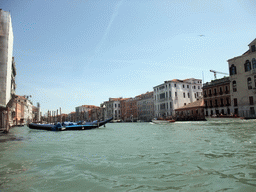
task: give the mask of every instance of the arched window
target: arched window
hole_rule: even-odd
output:
[[[250,77],[248,77],[247,80],[248,89],[252,89],[252,82]]]
[[[236,92],[237,90],[237,88],[236,81],[233,81],[232,84],[233,92]]]
[[[252,60],[252,66],[254,70],[256,67],[256,59],[254,57]]]
[[[237,74],[236,69],[236,67],[233,63],[230,68],[230,75],[234,75]]]
[[[251,64],[248,59],[247,61],[246,59],[246,63],[244,64],[245,72],[252,70],[251,69]]]

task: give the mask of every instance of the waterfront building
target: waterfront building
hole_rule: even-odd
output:
[[[91,105],[81,105],[83,106],[79,106],[75,108],[76,114],[76,121],[84,120],[87,121],[91,120],[91,113],[89,111],[94,108],[97,108],[97,106]]]
[[[184,121],[199,120],[205,120],[205,116],[204,109],[205,108],[204,104],[204,100],[201,96],[201,98],[193,102],[176,109],[175,110],[175,119],[178,120]]]
[[[93,108],[90,110],[90,114],[91,120],[90,118],[91,121],[98,120],[103,120],[104,119],[103,112],[103,107],[95,107],[97,108]]]
[[[123,121],[128,122],[133,122],[138,120],[138,110],[137,103],[140,98],[140,96],[137,96],[133,98],[126,98],[121,101],[121,116]]]
[[[118,98],[109,98],[109,100],[104,102],[103,101],[103,106],[105,106],[104,113],[104,119],[107,119],[113,117],[113,120],[121,120],[121,100],[124,98],[120,97]]]
[[[139,95],[139,99],[140,98],[137,102],[138,110],[138,120],[147,122],[151,121],[154,117],[154,106],[153,91],[143,94]]]
[[[76,120],[76,112],[73,112],[69,113],[67,117],[67,121],[70,121],[75,122]]]
[[[224,77],[224,78],[213,80],[204,84],[203,85],[203,94],[205,106],[205,116],[220,115],[231,115],[232,112],[233,114],[233,107],[231,107],[230,85],[230,81],[229,77]]]
[[[41,104],[37,103],[37,106],[32,106],[32,111],[33,115],[32,116],[32,122],[40,122],[41,120],[41,118],[40,105]]]
[[[32,122],[33,118],[33,105],[31,101],[29,99],[30,96],[22,96],[16,95],[15,97],[15,101],[13,103],[13,107],[15,108],[15,112],[13,116],[13,121],[15,125],[23,125]]]
[[[175,113],[175,109],[176,109],[193,102],[197,100],[202,94],[202,81],[203,80],[199,79],[190,78],[190,79],[181,80],[177,79],[166,81],[162,84],[153,87],[154,91],[154,112],[155,110],[154,116],[156,117],[160,117],[165,118],[173,116]]]
[[[229,69],[230,77],[230,86],[231,100],[231,104],[234,108],[234,111],[232,113],[236,114],[242,117],[255,118],[256,96],[256,47],[255,49],[256,43],[256,38],[248,45],[250,49],[240,56],[238,56],[228,60]]]
[[[11,17],[10,13],[2,10],[0,8],[0,83],[0,127],[10,127],[7,125],[11,124],[12,119],[11,115],[13,111],[11,111],[12,103],[14,99],[15,93],[16,84],[15,83],[16,69],[14,60],[13,55],[13,33]],[[7,110],[8,112],[8,118],[7,115]]]

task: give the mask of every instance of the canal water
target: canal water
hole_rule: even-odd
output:
[[[234,120],[195,122],[177,122],[166,125],[157,125],[149,123],[108,123],[106,127],[92,130],[55,132],[35,130],[31,130],[27,127],[16,127],[11,129],[8,135],[0,136],[0,191],[105,191],[215,191],[256,191],[256,120]]]

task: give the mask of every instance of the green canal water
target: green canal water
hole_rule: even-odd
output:
[[[11,129],[8,135],[0,136],[0,191],[105,191],[212,191],[256,191],[256,120],[223,120],[221,121],[189,122],[178,122],[166,125],[157,125],[149,123],[110,123],[104,128],[82,131],[51,132],[47,131],[31,130],[27,127],[16,127]]]

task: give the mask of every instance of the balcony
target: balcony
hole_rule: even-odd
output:
[[[223,92],[219,92],[220,95],[223,95]]]
[[[204,98],[207,98],[207,95],[203,95]]]

